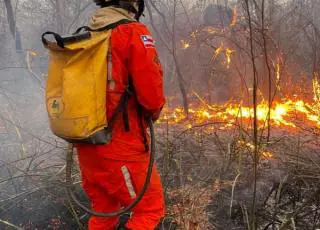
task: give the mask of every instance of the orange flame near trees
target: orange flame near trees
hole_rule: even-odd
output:
[[[318,73],[314,73],[313,84],[314,99],[315,103],[315,109],[317,110],[319,117],[320,115],[320,85],[318,77]]]
[[[231,27],[235,26],[237,23],[237,16],[238,16],[237,12],[237,8],[236,5],[233,9],[232,18],[232,22],[231,20],[230,27]]]
[[[307,123],[320,129],[320,86],[318,74],[314,72],[313,86],[314,96],[314,100],[312,103],[301,100],[291,99],[288,98],[282,101],[274,102],[270,109],[267,101],[262,101],[257,107],[257,118],[262,127],[267,126],[267,119],[270,114],[270,125],[277,126],[294,128],[298,127],[294,118],[298,117],[302,119]],[[182,124],[189,128],[195,125],[208,122],[215,121],[223,122],[227,123],[222,129],[233,126],[236,120],[252,120],[254,117],[254,109],[248,106],[244,106],[240,103],[229,103],[222,105],[206,103],[198,94],[192,91],[201,102],[203,106],[198,106],[190,105],[189,114],[190,116],[187,118],[182,108],[165,108],[162,116],[158,122],[167,122],[170,124]],[[210,27],[206,27],[201,30],[197,29],[189,34],[191,39],[187,40],[181,40],[182,49],[190,49],[192,44],[192,39],[195,40],[200,32],[205,32],[209,34],[219,34],[224,32],[224,29]],[[226,67],[229,68],[232,60],[231,59],[232,55],[235,51],[229,48],[225,47],[223,42],[221,42],[219,47],[215,48],[212,59],[216,59],[219,55],[224,54],[226,59]],[[280,55],[274,63],[275,76],[276,80],[276,86],[279,91],[281,90],[280,85],[281,78],[282,58]],[[233,17],[229,26],[232,27],[236,25],[238,16],[236,6],[233,9]]]
[[[213,104],[211,105],[190,107],[189,112],[190,116],[188,121],[182,108],[165,108],[163,114],[159,122],[167,121],[170,124],[183,124],[190,128],[193,125],[216,121],[219,122],[226,122],[226,127],[231,126],[237,119],[250,120],[254,118],[254,111],[252,107],[244,106],[237,104],[231,104],[217,105]],[[307,123],[320,129],[320,118],[317,113],[317,109],[315,109],[314,104],[310,104],[301,100],[292,101],[290,98],[282,102],[275,102],[270,111],[270,118],[272,126],[281,126],[285,127],[296,128],[295,118],[298,117],[302,119]],[[257,105],[257,118],[260,124],[266,125],[266,122],[269,112],[268,102],[264,101]]]
[[[189,42],[184,40],[181,40],[181,44],[183,49],[187,49],[191,46]]]

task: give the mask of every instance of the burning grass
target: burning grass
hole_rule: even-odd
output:
[[[188,230],[203,229],[246,229],[248,224],[249,208],[252,197],[252,171],[253,145],[249,125],[241,126],[241,122],[233,122],[232,126],[225,127],[227,121],[214,122],[206,119],[204,124],[197,121],[190,129],[181,119],[179,123],[168,125],[168,119],[157,125],[158,149],[158,157],[157,164],[162,176],[165,188],[168,206],[168,215],[172,218],[184,229]],[[263,134],[259,145],[258,186],[258,207],[256,215],[261,229],[269,225],[268,229],[285,225],[295,225],[296,229],[314,229],[319,226],[319,212],[320,208],[317,190],[319,186],[319,157],[317,153],[320,143],[319,135],[307,129],[283,125],[273,128],[271,137],[268,142]],[[86,221],[88,217],[65,199],[60,199],[65,196],[64,190],[59,186],[59,181],[63,180],[62,171],[64,164],[63,158],[56,161],[57,167],[49,167],[41,164],[45,158],[41,155],[34,155],[33,158],[24,159],[6,164],[2,164],[2,168],[10,168],[15,173],[14,166],[28,167],[17,172],[19,177],[8,176],[0,185],[5,185],[1,190],[1,200],[0,204],[1,220],[13,225],[27,229],[79,229]],[[31,165],[23,163],[28,159],[32,159]],[[219,108],[227,111],[229,107]],[[287,121],[293,122],[299,123],[293,120]],[[75,172],[74,176],[80,176]]]
[[[316,20],[307,18],[307,5],[296,6],[296,1],[292,1],[292,7],[287,0],[287,8],[272,9],[273,18],[266,17],[263,5],[252,9],[252,16],[238,5],[234,5],[231,23],[224,28],[209,26],[197,28],[189,32],[187,38],[179,37],[175,30],[178,26],[180,20],[172,20],[176,25],[164,25],[166,29],[157,35],[169,49],[165,52],[166,47],[162,46],[166,63],[174,62],[176,64],[165,68],[167,76],[178,76],[181,93],[192,93],[200,103],[189,104],[189,110],[185,111],[180,107],[166,107],[157,125],[158,166],[162,176],[168,204],[169,215],[185,230],[206,229],[249,229],[249,217],[256,216],[258,229],[320,229],[320,197],[319,192],[320,176],[319,172],[320,166],[319,150],[320,144],[320,88],[318,68],[319,33]],[[30,133],[21,133],[19,127],[15,125],[11,128],[19,138],[13,151],[3,150],[4,154],[16,155],[18,159],[4,161],[0,158],[0,217],[0,227],[32,229],[83,229],[87,216],[70,203],[59,183],[64,180],[63,171],[65,166],[64,158],[58,159],[48,157],[64,153],[53,140],[41,140],[38,144],[27,142],[22,137]],[[191,88],[198,87],[209,95],[213,91],[224,92],[228,97],[243,98],[243,101],[231,101],[227,103],[208,103]],[[252,99],[248,93],[259,94],[256,88],[262,91],[260,96],[269,99],[262,99],[257,106],[258,134],[258,144],[252,134],[253,129],[254,109],[250,104]],[[37,54],[30,50],[26,58],[28,70],[37,81],[42,81],[32,68],[32,57],[36,58]],[[303,76],[307,77],[313,75],[313,80],[308,80],[306,84],[312,83],[312,87],[297,83],[302,93],[296,92],[294,80]],[[257,206],[256,213],[250,213],[250,208],[253,198],[252,192],[255,181],[257,185]],[[258,154],[257,171],[257,180],[253,177],[254,153]],[[280,95],[295,95],[312,95],[308,100],[294,96],[279,99]],[[170,12],[167,18],[151,24],[159,25],[173,19]],[[252,78],[258,78],[259,84],[251,86]],[[15,123],[14,116],[8,115],[10,123]],[[256,64],[252,73],[247,70]],[[0,133],[7,128],[0,125]],[[229,82],[236,82],[235,86],[229,86]],[[167,8],[176,10],[176,5]],[[79,179],[78,171],[73,174]],[[186,94],[184,100],[192,97]],[[239,1],[245,5],[249,1]],[[247,89],[247,97],[242,94]],[[40,117],[36,113],[37,123]],[[167,87],[174,89],[174,84]],[[180,47],[174,43],[180,42]],[[213,99],[220,99],[220,95]],[[185,29],[186,23],[181,26]],[[187,89],[181,88],[184,84]],[[250,41],[253,47],[249,47]]]
[[[227,124],[219,129],[229,127],[237,121],[244,122],[250,125],[251,120],[254,118],[254,109],[251,107],[235,103],[227,103],[222,105],[205,103],[203,106],[193,106],[188,110],[189,115],[188,120],[185,111],[181,108],[165,108],[163,115],[158,122],[167,122],[170,124],[183,124],[188,127],[192,127],[192,125],[196,125],[208,122],[224,122]],[[311,103],[296,99],[284,99],[278,102],[274,102],[270,109],[268,103],[264,101],[257,105],[257,118],[260,123],[260,128],[265,128],[267,124],[267,121],[270,117],[270,124],[273,126],[280,127],[297,128],[297,123],[302,121],[306,124],[312,127],[314,126],[320,129],[320,118],[316,103]]]

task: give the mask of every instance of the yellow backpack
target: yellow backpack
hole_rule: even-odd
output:
[[[111,124],[108,126],[106,109],[107,103],[108,60],[107,59],[112,29],[117,25],[130,22],[129,20],[122,20],[121,22],[106,27],[97,31],[93,31],[86,27],[79,28],[73,36],[68,37],[64,37],[52,32],[47,32],[42,35],[42,40],[44,45],[49,51],[49,58],[48,77],[46,87],[46,103],[51,129],[54,134],[72,143],[82,142],[96,144],[105,144],[109,142],[111,138]],[[56,41],[47,41],[47,35],[52,35]],[[121,110],[120,106],[117,110]]]

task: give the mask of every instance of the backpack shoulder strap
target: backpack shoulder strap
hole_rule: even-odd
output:
[[[123,119],[126,132],[130,131],[129,123],[128,110],[128,102],[133,93],[130,88],[130,86],[127,86],[124,93],[122,94],[119,102],[115,110],[112,115],[111,119],[109,120],[108,125],[106,132],[109,133],[111,133],[115,122],[118,115],[122,112],[123,116]]]
[[[93,30],[94,29],[90,29],[88,26],[89,30],[90,31],[95,32],[99,32],[108,30],[113,29],[121,25],[127,24],[131,23],[136,22],[136,21],[128,19],[122,19],[118,21],[114,23],[113,23],[101,28]]]
[[[132,23],[136,22],[136,21],[129,19],[122,19],[118,21],[111,24],[110,24],[98,29],[93,29],[88,26],[83,26],[77,29],[75,33],[73,34],[76,34],[80,32],[82,31],[80,30],[84,30],[92,32],[100,32],[108,30],[113,29],[121,25],[126,24]]]

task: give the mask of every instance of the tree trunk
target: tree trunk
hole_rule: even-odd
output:
[[[176,52],[176,16],[177,2],[178,1],[174,0],[173,16],[172,33],[172,54],[176,67],[178,78],[180,91],[182,96],[184,111],[187,117],[188,117],[189,113],[189,104],[187,94],[185,87],[185,84],[178,60]]]
[[[12,4],[11,0],[4,0],[4,1],[6,8],[7,12],[7,16],[10,32],[12,36],[15,41],[16,50],[19,51],[22,49],[21,38],[20,34],[16,27],[16,21],[14,15]]]
[[[5,5],[7,10],[7,17],[9,25],[10,31],[13,37],[14,38],[15,38],[16,32],[16,23],[14,18],[14,14],[12,6],[11,0],[4,0]]]
[[[189,103],[187,93],[184,82],[183,76],[178,62],[176,57],[174,57],[174,59],[176,67],[178,78],[179,84],[179,88],[182,96],[183,104],[184,111],[187,117],[189,114]]]
[[[167,22],[165,15],[161,13],[161,12],[152,1],[148,1],[146,7],[149,13],[150,18],[151,22],[151,25],[154,30],[159,37],[159,38],[165,46],[168,51],[172,56],[176,68],[176,72],[178,77],[179,88],[182,96],[183,105],[186,116],[188,116],[189,109],[189,105],[186,87],[182,72],[178,62],[178,58],[176,54],[176,49],[175,32],[176,34],[175,28],[176,12],[176,8],[175,8],[177,3],[176,0],[175,0],[174,4],[173,21],[172,27],[170,31],[169,25]],[[152,6],[162,19],[164,23],[163,24],[168,32],[173,34],[172,35],[172,47],[169,47],[166,42],[162,37],[153,21],[152,12],[150,7],[149,4]]]

